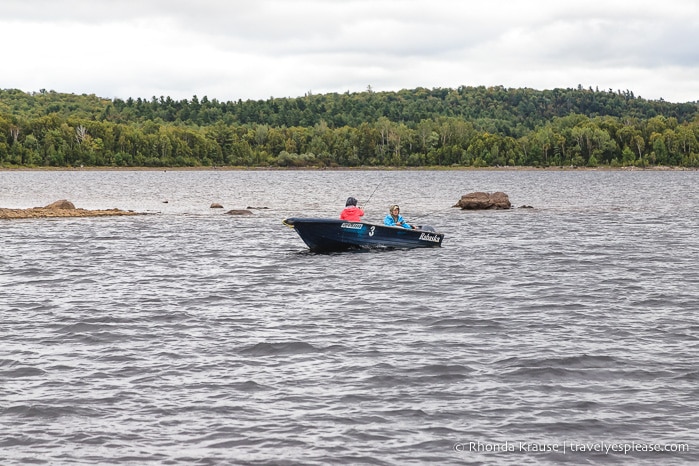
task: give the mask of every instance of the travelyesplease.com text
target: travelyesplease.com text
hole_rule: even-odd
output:
[[[467,442],[456,442],[452,448],[457,452],[494,453],[516,452],[521,453],[580,453],[631,454],[636,452],[665,453],[680,453],[689,452],[689,445],[685,443],[622,442],[586,442],[564,441],[559,443],[521,442],[492,442],[471,441]]]

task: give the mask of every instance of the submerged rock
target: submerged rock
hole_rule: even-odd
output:
[[[15,219],[38,218],[61,217],[84,217],[141,215],[132,211],[125,211],[117,209],[95,210],[88,210],[80,208],[76,208],[72,202],[65,200],[60,200],[43,207],[37,207],[25,209],[14,209],[0,208],[0,219]]]

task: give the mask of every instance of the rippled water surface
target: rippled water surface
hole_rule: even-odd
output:
[[[150,214],[134,217],[0,220],[0,464],[77,464],[690,464],[699,462],[699,219],[699,172],[591,171],[132,171],[4,172],[0,172],[0,207],[26,208],[68,198],[78,207],[130,209]],[[373,193],[366,207],[368,220],[380,221],[391,203],[399,203],[406,220],[432,225],[446,235],[442,249],[314,254],[280,220],[293,216],[337,216],[350,194],[364,202]],[[507,211],[463,212],[450,206],[470,191],[505,191],[517,208]],[[650,445],[682,451],[619,453],[610,448]],[[225,215],[226,210],[260,206],[249,216]],[[215,201],[225,209],[208,208]]]

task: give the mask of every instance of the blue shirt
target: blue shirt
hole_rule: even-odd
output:
[[[398,215],[397,220],[394,220],[393,216],[389,213],[384,219],[384,224],[387,226],[401,226],[405,228],[409,229],[413,228],[408,224],[406,223],[401,215]]]

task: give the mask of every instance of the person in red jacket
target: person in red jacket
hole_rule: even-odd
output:
[[[357,222],[361,221],[361,217],[364,215],[364,211],[361,208],[357,207],[357,199],[353,197],[349,197],[346,202],[346,206],[340,215],[340,219],[348,221]]]

